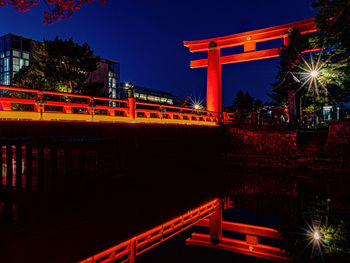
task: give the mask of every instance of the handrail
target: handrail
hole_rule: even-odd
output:
[[[213,212],[215,208],[219,206],[219,199],[215,199],[201,206],[191,210],[186,213],[152,229],[127,240],[102,252],[96,254],[79,262],[80,263],[93,263],[126,262],[134,262],[137,256],[143,253],[157,245],[165,241],[179,233],[196,224],[202,220],[210,216]]]
[[[144,122],[150,122],[168,124],[168,123],[179,124],[202,125],[217,125],[220,121],[220,117],[219,113],[211,112],[204,110],[198,110],[190,108],[159,104],[140,102],[133,98],[129,98],[125,100],[99,97],[51,91],[42,91],[34,89],[20,88],[0,85],[0,90],[22,92],[31,93],[35,95],[35,99],[8,97],[4,96],[0,97],[0,119],[24,119],[47,120],[99,121],[105,121]],[[14,110],[12,104],[18,104],[34,106],[34,110],[26,109],[26,111],[19,110]],[[64,98],[65,101],[61,101],[44,96],[46,95],[52,95]],[[153,109],[142,109],[135,106],[142,105],[150,107],[156,107]],[[72,98],[83,99],[81,100],[72,100]],[[71,97],[71,102],[65,100]],[[178,110],[173,112],[171,109]]]

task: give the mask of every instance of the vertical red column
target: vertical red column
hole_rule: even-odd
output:
[[[221,76],[220,53],[220,48],[217,47],[217,43],[213,41],[209,44],[208,58],[207,79],[207,111],[221,112]]]
[[[212,244],[217,245],[220,241],[222,237],[222,206],[221,204],[217,207],[216,207],[212,215],[210,216],[209,221],[209,227],[210,239]]]

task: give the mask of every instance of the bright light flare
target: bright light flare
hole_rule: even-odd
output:
[[[318,231],[315,231],[313,236],[315,240],[319,240],[320,238],[320,233],[319,235]]]
[[[198,99],[194,98],[195,99],[190,98],[192,104],[192,108],[196,110],[200,110],[203,106],[203,104],[204,100],[199,98]]]
[[[314,78],[316,78],[319,74],[320,73],[316,70],[314,70],[310,72],[310,76]]]
[[[310,226],[308,223],[308,228],[306,231],[305,235],[308,242],[307,246],[311,246],[312,250],[311,254],[313,254],[316,249],[316,253],[322,253],[322,249],[321,249],[323,245],[322,236],[319,230],[320,229],[320,225],[312,221],[312,223]]]

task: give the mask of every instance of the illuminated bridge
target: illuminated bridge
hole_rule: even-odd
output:
[[[129,98],[125,100],[97,97],[93,97],[80,95],[48,91],[43,91],[5,86],[0,86],[0,90],[6,95],[0,97],[0,119],[13,120],[35,120],[58,121],[81,121],[104,122],[146,123],[173,124],[201,125],[214,126],[219,123],[218,113],[204,110],[140,102],[137,102],[135,98]],[[5,91],[10,91],[13,96],[7,96]]]

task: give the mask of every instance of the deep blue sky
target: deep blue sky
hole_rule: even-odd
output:
[[[109,0],[105,6],[95,3],[83,6],[71,19],[57,22],[52,25],[46,25],[42,23],[43,19],[42,12],[47,10],[45,5],[41,4],[26,13],[16,12],[12,7],[0,7],[1,34],[13,33],[29,37],[36,40],[52,39],[56,36],[63,38],[72,37],[75,42],[82,43],[87,42],[96,53],[102,57],[121,62],[121,81],[129,81],[140,86],[167,91],[181,97],[190,96],[205,98],[206,88],[206,69],[190,69],[189,65],[190,59],[205,58],[206,52],[192,54],[183,45],[183,40],[195,40],[221,36],[293,22],[313,17],[317,11],[311,9],[310,5],[313,0],[181,0],[174,1],[157,0]],[[250,92],[254,97],[264,100],[268,100],[267,94],[271,89],[270,83],[274,80],[278,58],[266,60],[227,65],[222,65],[222,84],[223,102],[227,105],[231,104],[234,97],[239,89]],[[221,52],[225,55],[234,52],[234,49]]]

